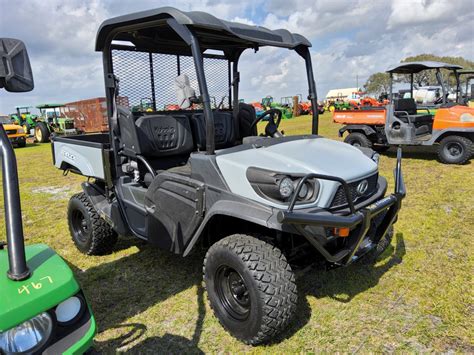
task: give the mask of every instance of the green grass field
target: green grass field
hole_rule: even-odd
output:
[[[55,249],[73,268],[89,300],[98,323],[99,332],[96,338],[96,350],[108,353],[120,351],[141,352],[255,352],[259,353],[332,352],[407,352],[436,351],[474,352],[473,328],[474,312],[473,262],[474,208],[474,161],[464,166],[443,165],[436,161],[436,154],[428,150],[405,149],[403,167],[408,193],[397,223],[392,245],[374,267],[359,265],[328,271],[315,269],[299,277],[298,284],[301,294],[296,317],[287,332],[272,344],[253,348],[240,343],[225,332],[211,312],[201,285],[202,254],[197,253],[185,259],[151,247],[134,239],[121,239],[113,254],[101,257],[86,257],[76,250],[70,238],[66,221],[66,210],[69,197],[80,190],[80,182],[85,179],[72,174],[66,177],[52,166],[50,144],[42,144],[16,150],[19,170],[26,243],[46,243]],[[286,134],[310,132],[310,117],[301,117],[281,123]],[[395,165],[395,150],[382,154],[380,172],[389,179],[391,191],[393,186],[392,171]],[[326,113],[321,119],[320,134],[337,140],[337,128]],[[0,240],[6,239],[2,204],[0,211]]]

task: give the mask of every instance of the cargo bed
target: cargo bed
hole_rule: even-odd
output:
[[[110,143],[109,134],[92,134],[88,135],[80,135],[55,137],[52,143],[53,164],[59,169],[72,172],[93,178],[106,181],[110,174]]]
[[[333,111],[333,122],[336,123],[348,125],[351,124],[381,125],[385,125],[386,116],[386,109],[383,107],[373,107],[369,108],[365,108],[360,110],[353,110]]]

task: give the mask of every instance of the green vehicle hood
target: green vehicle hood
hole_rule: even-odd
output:
[[[6,274],[8,267],[8,256],[6,250],[0,250],[0,331],[5,331],[55,306],[69,297],[77,293],[80,289],[79,285],[75,279],[72,271],[64,260],[50,248],[47,245],[41,244],[26,246],[26,257],[28,266],[32,274],[30,278],[22,281],[13,281],[8,278]]]

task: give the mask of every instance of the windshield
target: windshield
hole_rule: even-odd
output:
[[[0,116],[0,124],[9,124],[11,123],[11,119],[7,116]]]

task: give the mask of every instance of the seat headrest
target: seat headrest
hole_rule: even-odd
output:
[[[186,109],[192,106],[191,98],[195,98],[195,91],[190,85],[189,77],[185,74],[182,74],[175,78],[174,86],[177,97],[177,101],[178,105],[181,109]]]

